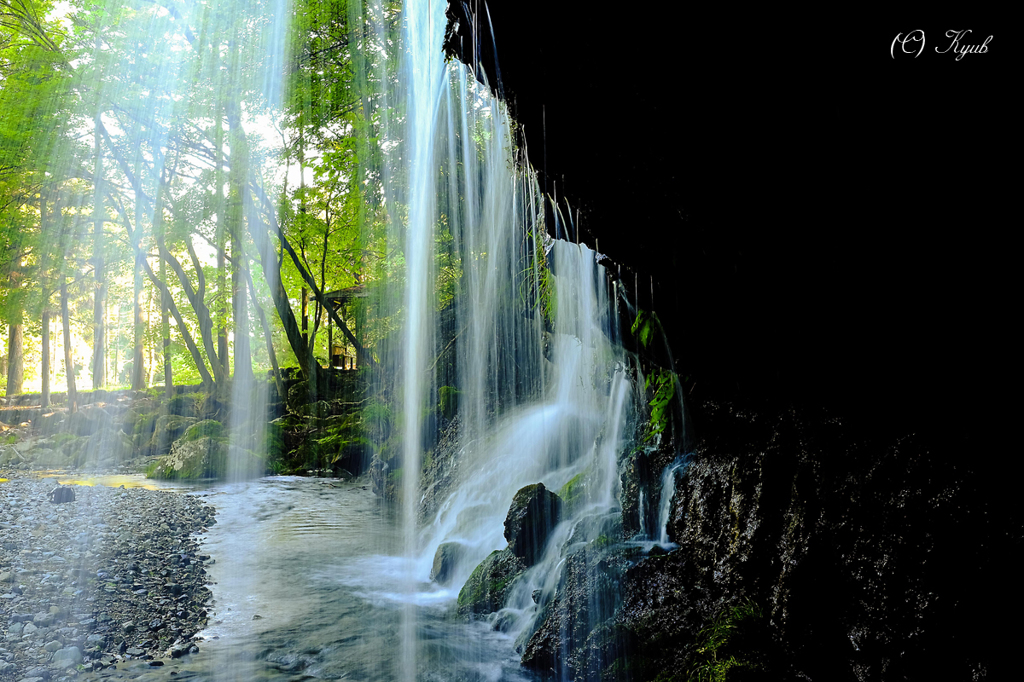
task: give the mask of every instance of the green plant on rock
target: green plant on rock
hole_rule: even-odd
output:
[[[652,337],[653,332],[662,328],[659,318],[655,312],[648,312],[642,309],[638,309],[637,316],[631,328],[631,333],[638,337],[641,347],[647,348]]]
[[[445,418],[450,419],[454,417],[458,409],[459,400],[462,393],[463,392],[452,386],[442,386],[438,388],[438,408]]]
[[[675,372],[664,369],[660,369],[646,376],[645,387],[650,391],[653,385],[653,396],[649,403],[651,410],[649,425],[645,440],[649,441],[666,430],[670,420],[672,400],[675,396],[677,380]]]
[[[743,650],[735,645],[739,633],[746,629],[751,629],[763,620],[763,612],[756,603],[749,599],[737,605],[723,608],[709,624],[700,630],[695,651],[695,660],[688,673],[688,682],[726,682],[728,671],[735,668],[760,669],[762,665],[755,660],[756,652]]]
[[[567,510],[574,510],[578,505],[586,500],[587,492],[586,470],[579,473],[567,482],[558,490],[557,495],[563,502]]]

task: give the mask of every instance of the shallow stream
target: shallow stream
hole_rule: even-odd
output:
[[[416,607],[418,681],[512,682],[532,679],[521,670],[510,638],[482,623],[467,623],[453,616],[456,592],[421,584],[415,593],[408,592],[414,564],[399,557],[402,532],[369,490],[360,483],[293,477],[269,477],[245,483],[223,484],[195,492],[217,508],[217,524],[211,528],[202,546],[216,561],[208,569],[215,601],[199,652],[155,669],[143,660],[125,663],[84,679],[195,680],[227,681],[336,679],[384,682],[399,679],[402,611],[411,601]]]

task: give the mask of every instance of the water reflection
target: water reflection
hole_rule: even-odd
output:
[[[173,481],[149,479],[141,474],[120,474],[86,475],[78,473],[68,473],[64,471],[40,471],[34,473],[40,478],[49,478],[54,479],[61,485],[99,486],[116,488],[120,487],[129,488],[141,488],[149,490],[166,490],[179,491],[192,490],[203,485],[201,484]]]

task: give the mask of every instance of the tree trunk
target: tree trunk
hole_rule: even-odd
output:
[[[9,397],[20,394],[23,390],[24,368],[23,345],[23,324],[18,323],[9,325],[8,379],[6,395]]]
[[[94,176],[94,197],[93,220],[94,226],[93,259],[95,285],[93,313],[93,355],[91,368],[93,390],[105,385],[106,355],[105,350],[105,320],[104,309],[107,287],[105,279],[105,260],[103,231],[104,219],[104,205],[102,185],[103,179],[103,169],[100,127],[101,123],[99,110],[97,110],[94,140],[96,154]]]
[[[166,289],[161,289],[161,317],[162,343],[164,371],[164,380],[165,392],[169,400],[173,395],[173,377],[170,347],[171,343],[170,336],[169,310],[170,306],[169,293]],[[161,281],[166,282],[166,266],[162,257],[160,260],[160,277]]]
[[[61,286],[61,312],[64,346],[64,359],[67,382],[67,404],[69,412],[73,413],[77,411],[77,394],[74,369],[71,352],[71,344],[70,325],[68,307],[68,296],[66,277]]]
[[[221,374],[226,376],[230,373],[227,324],[228,316],[227,302],[229,297],[226,280],[227,266],[226,262],[227,234],[226,226],[228,222],[227,207],[223,197],[224,171],[227,165],[223,157],[224,141],[223,113],[218,109],[216,119],[215,144],[217,159],[215,174],[217,225],[216,235],[217,247],[217,291],[220,297],[217,309],[217,339],[218,357],[221,363]]]
[[[131,389],[137,391],[146,389],[146,377],[144,363],[144,341],[145,329],[142,308],[143,286],[143,261],[144,257],[141,252],[137,252],[135,256],[134,280],[133,331],[133,361],[131,379]]]
[[[41,408],[45,409],[49,407],[50,399],[50,311],[45,309],[42,313],[42,337],[41,341],[42,347],[42,356],[41,377],[42,381],[41,392]]]
[[[250,332],[246,285],[246,280],[249,276],[244,249],[237,235],[233,235],[232,244],[232,254],[233,262],[232,275],[234,330],[234,376],[236,381],[247,381],[251,383],[253,377]]]
[[[269,226],[262,222],[250,230],[256,246],[264,276],[270,288],[271,296],[285,331],[287,339],[298,362],[304,378],[308,380],[311,370],[309,366],[307,346],[296,319],[286,292],[280,280],[281,263],[271,241],[268,237]]]
[[[257,298],[250,272],[246,269],[246,276],[248,288],[254,310],[256,311],[262,327],[272,368],[273,376],[280,400],[284,401],[286,397],[284,385],[273,344],[272,334],[270,326],[262,308]]]
[[[307,344],[309,343],[308,326],[308,291],[304,286],[301,290],[301,314],[302,334]]]

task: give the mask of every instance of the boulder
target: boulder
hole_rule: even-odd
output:
[[[225,436],[222,424],[217,421],[208,419],[200,421],[187,428],[181,438],[182,441],[187,442],[195,440],[204,437],[208,437],[220,440]]]
[[[515,495],[504,524],[504,537],[509,543],[509,549],[528,566],[532,566],[542,555],[552,530],[560,521],[562,510],[562,500],[555,494],[547,490],[541,482],[521,488]]]
[[[179,439],[173,443],[170,453],[161,459],[153,470],[147,473],[151,478],[181,479],[217,478],[226,472],[227,445],[209,436],[205,436],[192,440]]]
[[[476,567],[460,592],[457,603],[458,614],[465,616],[492,613],[502,608],[512,585],[526,568],[523,560],[512,552],[510,547],[500,550],[495,550]]]
[[[459,561],[464,556],[464,545],[454,542],[448,542],[440,545],[436,551],[429,579],[441,585],[448,585],[453,578],[455,569]]]
[[[74,463],[78,466],[110,466],[122,463],[130,458],[132,453],[132,446],[131,439],[116,428],[103,428],[95,432],[76,452]]]
[[[239,473],[262,475],[265,467],[264,460],[247,450],[230,445],[222,439],[204,436],[190,440],[182,437],[174,443],[169,454],[163,457],[151,467],[147,474],[150,478],[174,479],[224,478],[230,469]]]
[[[151,441],[151,453],[156,454],[163,454],[168,452],[173,444],[189,427],[197,422],[195,418],[176,415],[162,415],[156,420]]]

